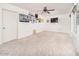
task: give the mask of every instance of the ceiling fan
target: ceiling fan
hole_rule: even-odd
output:
[[[47,9],[46,5],[43,9],[41,14],[45,12],[46,13],[50,14],[50,11],[55,11],[55,9]]]

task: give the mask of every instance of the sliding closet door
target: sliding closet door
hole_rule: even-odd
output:
[[[2,10],[3,18],[3,35],[2,33],[3,37],[2,41],[5,42],[12,40],[17,39],[17,30],[18,30],[17,26],[18,14],[15,12],[8,10],[4,9]]]

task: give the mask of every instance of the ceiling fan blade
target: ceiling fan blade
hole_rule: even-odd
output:
[[[49,11],[54,11],[56,9],[49,9],[51,10],[46,10]]]

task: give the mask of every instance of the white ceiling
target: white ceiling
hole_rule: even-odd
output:
[[[32,12],[38,13],[37,12],[39,11],[43,9],[43,7],[47,6],[48,9],[55,9],[55,11],[50,11],[53,13],[68,13],[71,9],[73,5],[72,3],[10,3],[13,5],[23,8]],[[39,12],[39,13],[40,13],[41,12]]]

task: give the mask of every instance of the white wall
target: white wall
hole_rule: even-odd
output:
[[[70,19],[68,14],[64,14],[60,15],[57,15],[53,17],[58,17],[58,23],[56,24],[51,24],[52,28],[51,26],[52,30],[60,32],[64,32],[67,33],[65,32],[69,33],[70,31]],[[49,26],[48,25],[48,27],[49,27]]]
[[[43,31],[50,31],[63,32],[69,33],[70,31],[70,22],[69,15],[67,14],[61,14],[63,15],[49,16],[47,18],[48,19],[51,17],[58,17],[59,18],[59,22],[57,24],[43,23],[33,23],[35,24],[31,23],[28,23],[18,22],[18,37],[19,39],[30,35],[33,34],[33,30],[35,29],[37,33]],[[18,12],[17,13],[17,14],[21,13],[26,14],[28,14],[28,11],[17,7],[9,4],[0,4],[0,8],[4,8],[10,10]],[[0,17],[1,19],[1,15]],[[19,16],[17,17],[19,18]],[[17,20],[19,21],[19,19]],[[1,10],[0,9],[0,11],[1,11]],[[1,14],[1,13],[0,12],[0,14]],[[1,20],[0,19],[0,21],[1,21]],[[46,18],[45,18],[45,19],[46,19]]]
[[[59,14],[61,15],[48,16],[47,15],[47,19],[49,19],[53,17],[58,17],[58,23],[51,23],[45,24],[45,29],[43,30],[52,31],[61,32],[70,33],[70,28],[71,30],[70,26],[71,22],[70,24],[70,19],[68,14]]]

